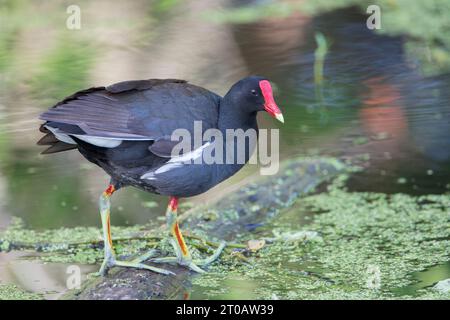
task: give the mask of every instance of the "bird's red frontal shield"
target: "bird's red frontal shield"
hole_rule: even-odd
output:
[[[280,122],[284,123],[284,119],[282,114],[273,97],[273,91],[270,82],[267,80],[261,80],[259,83],[260,88],[265,101],[264,106],[265,110],[273,117],[280,121]]]

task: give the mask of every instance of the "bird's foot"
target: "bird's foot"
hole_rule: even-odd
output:
[[[193,260],[189,255],[187,256],[182,253],[180,249],[176,244],[176,242],[172,240],[172,244],[175,249],[177,257],[166,257],[154,258],[149,261],[156,263],[176,263],[198,273],[202,273],[206,272],[199,266],[205,267],[213,262],[218,259],[218,258],[226,246],[226,242],[222,242],[219,246],[210,257],[206,258],[207,259]]]
[[[106,276],[109,270],[110,269],[115,266],[122,267],[130,268],[143,269],[162,274],[167,275],[176,275],[172,271],[147,265],[142,263],[157,254],[156,250],[150,250],[149,252],[130,261],[124,261],[116,260],[115,256],[109,255],[105,258],[99,271],[97,275]]]
[[[198,273],[202,273],[206,272],[206,271],[200,268],[197,264],[197,262],[195,262],[190,258],[166,257],[163,257],[159,258],[155,258],[151,260],[151,262],[158,263],[176,263]]]

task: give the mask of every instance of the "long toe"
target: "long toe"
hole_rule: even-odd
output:
[[[200,273],[204,273],[207,272],[198,266],[206,266],[217,260],[220,256],[226,246],[226,242],[222,242],[219,246],[211,256],[205,259],[193,261],[191,259],[187,259],[182,257],[162,257],[150,259],[149,261],[155,263],[175,263],[186,267],[193,271]]]
[[[147,253],[131,261],[119,261],[112,257],[104,260],[100,269],[97,275],[102,276],[106,276],[111,268],[115,266],[122,267],[141,269],[148,270],[157,273],[167,275],[176,275],[172,271],[147,265],[142,262],[147,260],[158,253],[156,250],[152,250]]]
[[[132,262],[139,263],[145,262],[153,257],[157,256],[159,253],[159,251],[154,249],[150,250],[146,253],[132,260]]]
[[[222,242],[221,242],[219,246],[210,257],[201,260],[195,261],[195,265],[196,264],[200,266],[207,266],[218,259],[225,248],[226,246],[226,242],[224,241]]]
[[[186,267],[191,270],[199,273],[203,273],[206,271],[199,267],[191,260],[185,259],[181,259],[177,257],[163,257],[159,258],[152,259],[149,261],[156,263],[162,263],[177,264]]]
[[[116,266],[118,266],[130,268],[134,268],[148,270],[153,272],[162,274],[167,275],[175,275],[175,273],[169,270],[164,269],[151,266],[141,263],[134,262],[120,261],[116,261]]]
[[[189,263],[186,267],[190,268],[189,269],[198,273],[206,273],[206,271],[202,269],[193,262]]]

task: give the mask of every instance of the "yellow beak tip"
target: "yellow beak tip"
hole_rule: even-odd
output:
[[[275,115],[275,118],[282,123],[284,123],[284,118],[282,114],[280,113],[279,113]]]

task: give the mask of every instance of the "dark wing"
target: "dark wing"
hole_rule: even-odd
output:
[[[155,153],[162,156],[168,153],[168,148],[172,144],[165,141],[175,129],[183,128],[193,132],[194,121],[202,121],[202,131],[217,127],[219,102],[221,98],[217,95],[205,89],[189,84],[183,80],[167,79],[163,80],[155,79],[149,80],[124,81],[107,87],[97,87],[77,92],[73,95],[68,97],[41,115],[40,119],[47,121],[44,125],[53,129],[57,129],[59,133],[79,135],[90,137],[124,140],[153,140],[157,142],[155,146]],[[49,136],[46,140],[52,140]]]

